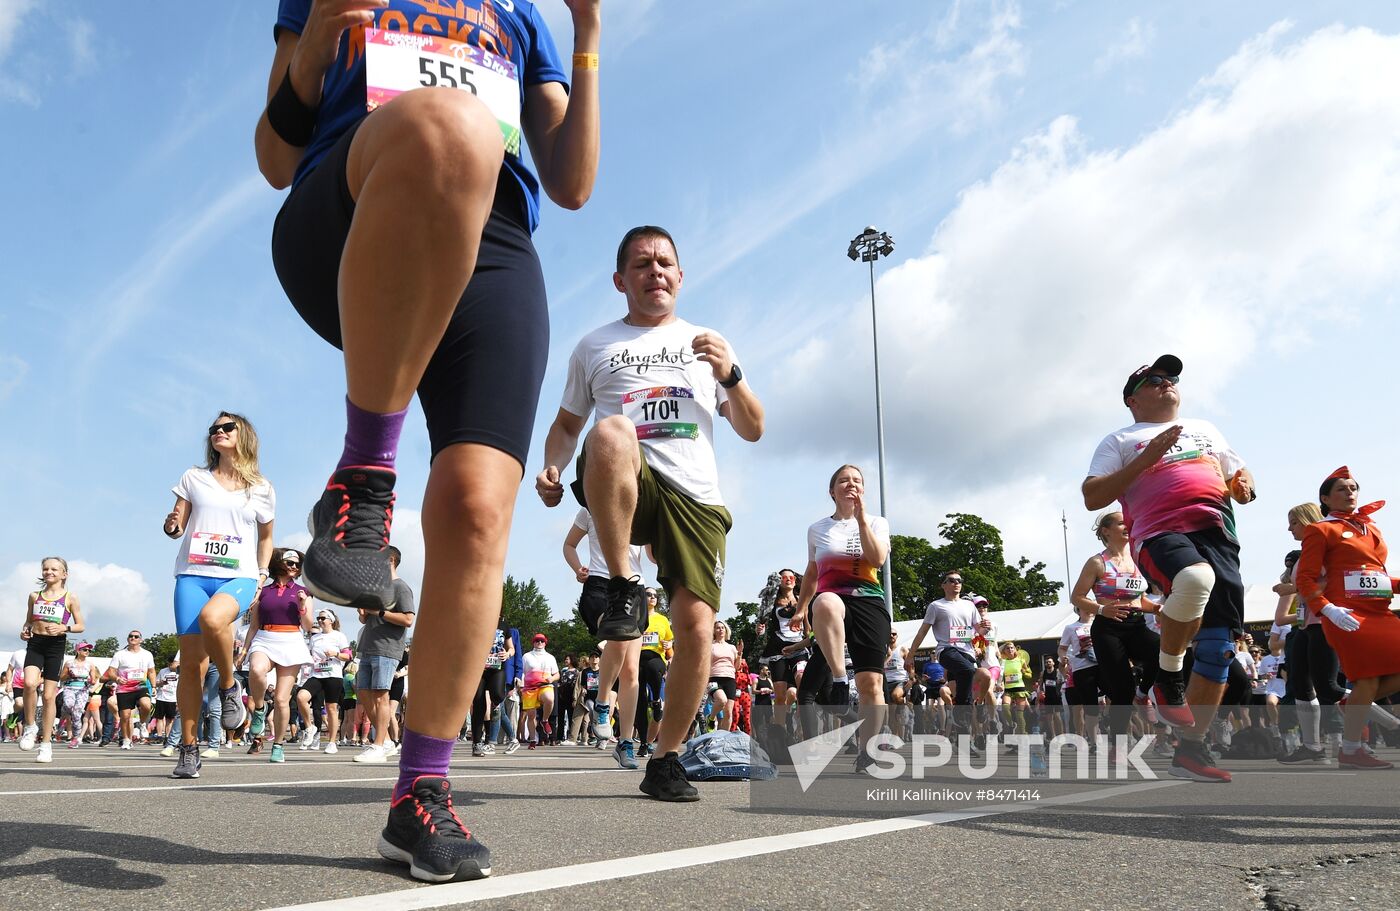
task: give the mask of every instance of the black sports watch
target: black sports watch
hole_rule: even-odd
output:
[[[382,621],[385,617],[386,611],[383,609],[378,610],[378,616]]]
[[[735,387],[743,378],[743,374],[737,363],[731,366],[731,371],[728,378],[720,381],[719,385],[724,388],[729,389]]]

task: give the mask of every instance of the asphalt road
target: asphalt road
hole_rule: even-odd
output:
[[[1232,785],[1187,784],[1166,777],[1163,760],[1150,761],[1160,780],[1019,781],[1003,771],[981,783],[944,766],[919,782],[874,783],[936,794],[933,800],[865,799],[871,781],[849,774],[840,758],[808,795],[786,778],[787,801],[755,800],[747,783],[702,783],[700,803],[670,806],[645,799],[635,790],[640,773],[616,770],[605,753],[573,746],[472,760],[464,747],[454,756],[453,781],[459,812],[493,853],[494,876],[478,883],[423,886],[373,852],[395,767],[353,764],[351,750],[332,756],[291,750],[284,765],[237,753],[206,763],[200,780],[176,783],[154,748],[58,750],[48,767],[9,744],[0,746],[0,907],[31,909],[98,907],[157,909],[390,908],[620,908],[769,909],[811,908],[1034,909],[1148,908],[1273,909],[1400,908],[1400,771],[1352,773],[1329,767],[1292,768],[1265,761],[1224,763],[1237,775]]]

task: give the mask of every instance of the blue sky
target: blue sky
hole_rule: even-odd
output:
[[[724,605],[753,598],[772,568],[803,565],[806,526],[829,511],[825,479],[844,460],[865,465],[874,492],[875,447],[867,272],[844,257],[847,241],[869,223],[893,234],[898,248],[877,272],[892,531],[931,537],[945,512],[974,511],[1005,530],[1010,558],[1023,553],[1064,575],[1059,511],[1068,511],[1073,568],[1096,549],[1076,490],[1098,439],[1129,421],[1115,393],[1130,370],[1168,349],[1184,357],[1184,413],[1214,420],[1259,476],[1260,500],[1240,513],[1246,581],[1269,582],[1289,544],[1282,515],[1337,465],[1350,462],[1371,497],[1390,493],[1396,395],[1386,342],[1400,330],[1393,294],[1400,262],[1400,9],[1385,3],[1097,4],[881,4],[701,4],[604,0],[602,165],[592,201],[578,213],[546,205],[536,238],[552,299],[551,357],[506,570],[539,581],[558,616],[570,612],[578,590],[558,551],[573,511],[543,509],[530,489],[570,348],[580,335],[624,312],[609,279],[616,238],[633,223],[662,223],[676,235],[686,276],[680,313],[729,337],[770,414],[766,438],[752,447],[720,428],[721,483],[735,515]],[[0,163],[8,176],[0,235],[8,262],[0,280],[0,455],[9,483],[11,520],[0,527],[0,593],[14,622],[0,627],[0,649],[11,645],[41,556],[67,556],[96,634],[168,629],[173,546],[158,530],[180,472],[201,457],[203,427],[222,408],[249,414],[263,438],[263,469],[279,490],[278,542],[304,543],[303,519],[339,451],[343,422],[341,358],[300,323],[269,264],[270,225],[282,198],[257,175],[251,144],[273,49],[274,4],[229,4],[185,22],[123,11],[0,0]],[[415,405],[401,449],[397,534],[411,582],[422,572],[418,516],[428,445]],[[563,0],[540,3],[565,53],[572,44]]]

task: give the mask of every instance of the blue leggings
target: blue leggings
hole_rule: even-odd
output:
[[[256,591],[256,581],[248,578],[222,578],[183,574],[176,576],[174,595],[174,611],[177,636],[200,634],[199,615],[205,605],[215,594],[226,594],[237,600],[240,617],[248,611]]]

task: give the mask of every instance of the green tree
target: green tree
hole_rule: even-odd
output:
[[[548,601],[532,578],[525,582],[518,582],[508,575],[503,585],[503,592],[501,616],[506,628],[517,628],[522,636],[522,646],[528,648],[529,638],[536,632],[545,631],[550,622],[550,611]]]
[[[178,637],[171,633],[156,633],[144,639],[143,646],[152,653],[157,670],[165,668],[180,648]]]
[[[988,598],[992,611],[1042,606],[1058,602],[1062,583],[1050,580],[1044,575],[1045,564],[1020,557],[1014,566],[1006,562],[1001,534],[995,526],[972,514],[954,513],[938,526],[942,544],[934,545],[924,539],[892,535],[891,557],[897,619],[917,619],[922,617],[927,603],[943,595],[938,575],[947,569],[959,569],[964,577],[964,593],[978,593]]]
[[[598,651],[598,639],[589,633],[578,611],[578,602],[576,599],[570,618],[549,621],[544,630],[549,639],[549,650],[561,664],[565,655],[591,655]]]
[[[116,637],[112,636],[106,636],[98,639],[94,641],[92,655],[98,657],[113,657],[118,647],[118,641]]]

